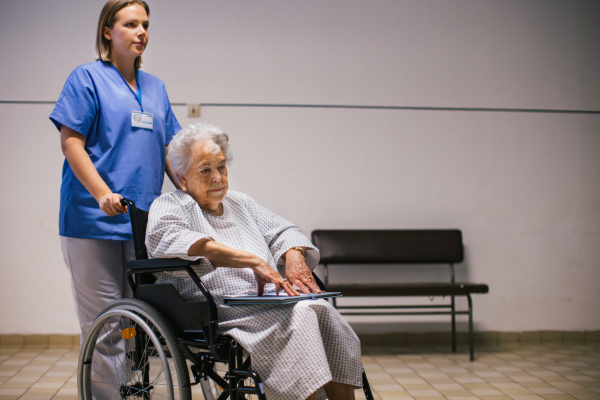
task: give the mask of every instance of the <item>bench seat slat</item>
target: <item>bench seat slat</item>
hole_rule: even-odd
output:
[[[344,297],[384,296],[441,296],[464,295],[477,293],[481,294],[489,292],[488,285],[484,284],[462,283],[415,283],[413,284],[396,284],[392,285],[380,284],[329,284],[327,287],[328,291],[337,292],[341,292]]]

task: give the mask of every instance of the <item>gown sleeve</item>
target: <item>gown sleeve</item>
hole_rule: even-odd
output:
[[[319,259],[319,251],[306,236],[301,233],[299,227],[256,203],[252,198],[248,197],[248,207],[264,238],[268,245],[273,257],[277,262],[278,269],[281,269],[285,264],[282,255],[294,246],[306,247],[305,258],[307,266],[312,270],[318,265]]]
[[[149,255],[153,258],[179,258],[193,261],[205,257],[197,256],[188,256],[188,251],[192,244],[204,238],[214,239],[210,236],[199,229],[194,229],[194,216],[193,209],[184,205],[170,193],[161,196],[155,200],[150,208],[145,242]]]

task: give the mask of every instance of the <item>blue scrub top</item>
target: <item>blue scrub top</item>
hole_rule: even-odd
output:
[[[101,177],[112,191],[134,201],[139,209],[148,210],[152,201],[161,194],[165,168],[165,147],[181,128],[172,111],[164,83],[159,79],[138,69],[136,76],[142,98],[143,112],[153,114],[153,130],[132,127],[132,111],[140,111],[140,106],[133,92],[116,69],[109,62],[97,61],[76,68],[68,78],[50,118],[59,131],[63,124],[86,137],[85,148]],[[78,180],[66,160],[63,165],[59,222],[59,234],[66,237],[118,240],[132,240],[129,216],[125,214],[109,217],[99,207],[98,203]]]

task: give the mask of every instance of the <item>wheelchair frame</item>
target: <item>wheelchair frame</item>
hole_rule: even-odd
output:
[[[202,388],[206,399],[211,379],[222,391],[215,400],[247,400],[247,395],[255,395],[258,400],[266,400],[261,378],[251,367],[250,355],[244,360],[244,350],[233,338],[218,333],[218,318],[217,307],[212,295],[192,268],[200,262],[180,259],[148,259],[145,243],[145,234],[148,216],[148,212],[138,209],[132,200],[122,199],[121,204],[128,206],[132,227],[136,260],[126,262],[127,279],[136,300],[126,299],[116,302],[101,313],[93,327],[115,315],[129,318],[141,333],[135,337],[137,345],[135,351],[126,354],[132,363],[134,371],[139,370],[141,382],[119,386],[120,398],[141,397],[145,400],[150,400],[152,387],[149,380],[149,356],[158,357],[163,366],[169,399],[174,399],[173,384],[166,375],[172,375],[166,359],[173,358],[180,386],[192,386],[204,382]],[[91,373],[93,352],[100,328],[90,330],[82,348],[78,369],[78,388],[80,400],[91,400]],[[204,301],[185,301],[171,284],[154,284],[153,272],[182,271],[186,272],[205,297]],[[366,376],[363,369],[363,387],[367,400],[374,400]],[[215,370],[215,363],[227,364],[227,372],[221,377]],[[181,400],[191,399],[191,389],[180,388]],[[190,384],[186,360],[191,363],[190,369],[195,382]],[[313,277],[321,289],[325,291],[325,286],[313,272]],[[142,351],[140,343],[145,340],[145,346]]]

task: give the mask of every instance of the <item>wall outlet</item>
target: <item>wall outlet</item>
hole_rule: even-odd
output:
[[[200,116],[200,108],[201,108],[200,104],[188,104],[188,117],[193,118],[199,118]]]

